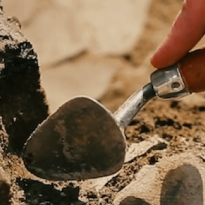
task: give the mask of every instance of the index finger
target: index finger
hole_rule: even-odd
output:
[[[181,11],[178,15],[167,37],[166,38],[157,50],[153,56],[151,60],[152,65],[157,68],[161,68],[169,66],[177,62],[189,52],[197,43],[201,39],[205,32],[205,0],[186,0],[183,5],[183,7]]]

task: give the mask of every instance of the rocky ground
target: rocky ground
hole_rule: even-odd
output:
[[[181,100],[163,101],[155,98],[141,110],[126,129],[127,152],[123,168],[113,176],[93,180],[57,182],[41,179],[31,174],[25,168],[21,156],[21,148],[32,129],[48,115],[48,108],[45,102],[45,96],[39,84],[39,73],[36,56],[32,51],[32,47],[21,34],[15,35],[9,30],[8,35],[3,30],[1,36],[1,42],[5,42],[5,36],[11,36],[1,47],[1,53],[3,57],[0,81],[1,85],[0,92],[1,98],[0,113],[2,117],[0,133],[1,138],[0,200],[2,205],[69,205],[92,204],[136,205],[204,205],[205,163],[205,93],[194,94]],[[113,112],[123,103],[130,94],[148,82],[150,74],[154,70],[149,61],[150,57],[169,29],[182,4],[183,0],[151,0],[146,22],[139,40],[131,50],[124,53],[106,56],[107,64],[117,61],[118,72],[113,77],[105,93],[97,98],[100,102]],[[71,60],[75,64],[82,60],[91,61],[95,55],[91,52],[85,52]],[[12,69],[15,58],[9,56],[17,56],[17,69]],[[10,28],[10,21],[2,21],[2,25]],[[18,50],[23,50],[27,55],[18,54]],[[22,62],[30,63],[26,67]],[[36,68],[28,71],[24,68]],[[23,72],[24,77],[20,78]],[[26,82],[22,86],[21,82]],[[26,79],[31,76],[30,80]],[[33,86],[29,86],[31,82]]]

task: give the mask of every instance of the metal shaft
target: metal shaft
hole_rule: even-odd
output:
[[[117,122],[121,129],[124,129],[132,120],[135,116],[146,103],[155,96],[155,92],[151,83],[150,83],[146,85],[138,91],[134,92],[119,108],[114,114],[114,116]]]

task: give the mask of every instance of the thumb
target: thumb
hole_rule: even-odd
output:
[[[167,37],[164,41],[159,47],[153,56],[151,60],[152,65],[157,68],[161,68],[169,66],[177,62],[189,52],[197,43],[201,39],[205,32],[205,0],[186,0],[183,5],[183,7],[181,11],[178,15]]]

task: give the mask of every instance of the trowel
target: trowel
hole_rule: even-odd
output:
[[[124,135],[124,130],[144,105],[151,99],[155,97],[163,99],[174,99],[186,96],[194,92],[200,92],[205,90],[205,62],[203,59],[205,56],[205,51],[198,50],[190,53],[177,64],[166,68],[157,70],[151,74],[151,82],[144,86],[139,90],[135,92],[121,105],[117,111],[113,114],[96,100],[85,96],[79,96],[72,99],[61,106],[56,112],[52,114],[43,122],[36,129],[31,135],[24,146],[23,157],[26,168],[35,175],[42,178],[52,180],[82,180],[106,176],[116,173],[122,168],[126,151],[126,141]]]

